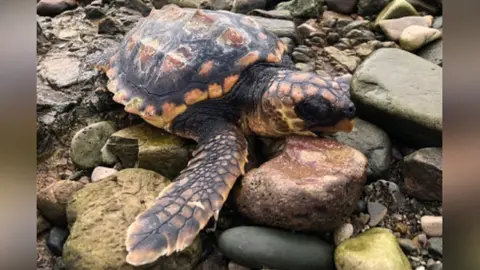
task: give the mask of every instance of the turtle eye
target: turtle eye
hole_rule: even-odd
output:
[[[308,97],[296,104],[295,109],[296,114],[306,122],[307,126],[313,126],[322,125],[320,126],[329,125],[335,123],[339,118],[333,108],[332,104],[328,101],[322,98],[314,97]]]

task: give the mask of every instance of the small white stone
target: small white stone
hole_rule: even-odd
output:
[[[354,230],[353,225],[349,223],[345,223],[336,229],[334,233],[334,239],[335,245],[338,245],[344,241],[350,238],[353,234]]]
[[[441,237],[443,233],[443,217],[441,216],[422,216],[420,220],[421,226],[423,231],[430,237]]]
[[[98,166],[93,171],[91,176],[91,180],[92,182],[96,182],[107,177],[112,175],[118,172],[116,169],[106,167]]]

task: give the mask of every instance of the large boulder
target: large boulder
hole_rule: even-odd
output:
[[[353,76],[351,86],[352,98],[357,105],[359,117],[375,124],[387,131],[390,136],[418,147],[425,146],[439,146],[442,142],[442,68],[414,54],[395,48],[383,48],[375,51],[359,66]]]
[[[342,219],[349,216],[354,210],[362,192],[363,186],[366,181],[367,159],[360,151],[331,139],[326,139],[297,136],[286,138],[283,148],[277,156],[259,167],[248,172],[234,192],[239,212],[259,224],[301,231],[326,231],[331,230],[342,224]]]
[[[129,225],[134,221],[136,216],[152,204],[157,196],[171,181],[154,172],[142,169],[125,169],[98,182],[86,185],[84,189],[76,193],[67,206],[67,217],[69,222],[70,234],[64,246],[63,257],[67,269],[137,269],[125,262],[125,258],[127,254],[125,244],[126,232]],[[181,269],[190,270],[199,261],[201,253],[201,243],[198,237],[192,245],[182,252],[162,258],[148,269]]]

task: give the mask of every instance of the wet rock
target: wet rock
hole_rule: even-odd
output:
[[[229,11],[232,9],[234,0],[211,0],[210,3],[212,10],[225,10]]]
[[[442,256],[443,256],[443,239],[439,237],[433,237],[428,240],[428,248],[430,251]]]
[[[364,16],[371,16],[379,13],[390,1],[391,0],[358,0],[357,8],[358,12],[359,15]]]
[[[96,182],[106,178],[118,172],[116,169],[106,167],[98,166],[93,171],[91,177],[91,182]]]
[[[269,10],[255,9],[248,13],[248,15],[263,17],[268,18],[276,19],[289,20],[293,20],[293,16],[292,16],[290,11],[288,10]]]
[[[419,250],[419,246],[413,241],[411,239],[405,238],[400,238],[396,240],[398,241],[398,242],[403,251],[407,253],[411,253]]]
[[[78,168],[85,169],[93,168],[103,163],[101,152],[102,149],[110,135],[114,133],[116,130],[115,124],[111,122],[103,121],[84,127],[76,133],[72,139],[71,144],[71,157],[72,161]]]
[[[74,9],[78,6],[75,0],[39,0],[37,4],[37,15],[41,16],[45,16],[54,17],[59,14],[65,11]]]
[[[54,227],[50,232],[47,241],[47,246],[50,250],[55,256],[62,256],[63,246],[67,238],[69,233],[68,230],[62,228],[56,227]]]
[[[409,16],[416,16],[420,15],[418,13],[412,5],[405,0],[392,0],[388,5],[384,7],[380,13],[378,15],[375,21],[376,26],[382,20],[399,18]]]
[[[345,35],[346,38],[353,39],[361,43],[373,40],[375,40],[375,36],[371,31],[367,30],[362,30],[354,29],[350,31]]]
[[[443,42],[442,38],[432,42],[424,46],[416,52],[416,54],[424,59],[429,61],[437,65],[442,66],[443,66]]]
[[[357,69],[352,79],[351,88],[352,98],[358,107],[359,117],[378,126],[400,141],[408,142],[415,146],[425,145],[434,146],[442,144],[442,69],[435,65],[411,53],[395,48],[381,48],[372,53]]]
[[[51,225],[41,214],[37,209],[37,235],[38,235],[45,231],[51,227]]]
[[[243,14],[246,14],[253,10],[257,9],[261,9],[265,8],[266,2],[266,0],[234,0],[233,3],[232,12]]]
[[[382,47],[382,43],[377,40],[373,40],[365,43],[360,44],[355,47],[355,51],[358,56],[362,59],[364,59],[366,58],[377,49]]]
[[[371,22],[367,20],[357,20],[350,22],[345,26],[341,29],[341,33],[344,35],[348,34],[351,31],[356,29],[357,30],[366,30],[370,32],[371,28],[372,30]],[[369,35],[371,34],[366,34]]]
[[[123,34],[126,32],[121,22],[118,20],[109,16],[107,16],[99,22],[98,27],[98,33],[101,34],[115,35],[116,34]]]
[[[342,270],[346,269],[367,270],[387,269],[392,270],[411,270],[410,263],[397,242],[396,238],[388,229],[382,228],[372,228],[361,234],[345,241],[336,248],[335,253],[335,262],[337,269]]]
[[[433,28],[441,30],[443,26],[443,16],[440,16],[436,17],[434,21],[432,26]]]
[[[333,248],[323,241],[312,236],[304,235],[271,228],[250,226],[241,226],[226,230],[221,234],[218,241],[220,250],[229,258],[240,265],[252,268],[259,268],[266,267],[280,270],[285,269],[334,269],[332,260],[333,252]]]
[[[353,73],[354,72],[361,61],[358,57],[353,55],[349,55],[343,51],[340,50],[333,46],[329,46],[324,48],[324,52],[326,56],[332,59],[348,70],[348,71]]]
[[[416,10],[421,11],[427,12],[429,14],[437,15],[441,13],[442,7],[441,1],[433,0],[407,0]]]
[[[326,4],[330,11],[331,10],[337,12],[346,14],[350,14],[354,12],[356,8],[357,2],[357,0],[325,0]]]
[[[86,7],[85,8],[85,18],[92,20],[103,18],[105,16],[105,12],[101,7],[95,6],[88,6]]]
[[[48,234],[43,234],[37,238],[36,249],[36,265],[37,269],[53,269],[54,259],[52,252],[49,250],[46,244]]]
[[[354,232],[354,228],[352,224],[348,223],[346,223],[335,229],[334,234],[334,242],[336,246],[348,239],[352,236]]]
[[[442,37],[442,32],[436,29],[415,25],[413,25],[408,27],[404,30],[400,36],[399,42],[401,48],[407,51],[415,51],[421,48],[425,45]]]
[[[432,237],[438,237],[442,236],[443,230],[443,217],[441,216],[422,216],[420,220],[422,229],[426,234],[427,236]]]
[[[63,228],[66,224],[66,208],[68,201],[73,195],[76,192],[84,187],[84,185],[75,181],[65,180],[55,182],[43,189],[38,192],[37,197],[37,205],[38,209],[43,216],[52,224]]]
[[[422,148],[404,157],[403,170],[405,185],[405,192],[411,196],[423,200],[433,200],[442,201],[442,148]]]
[[[294,41],[290,38],[286,37],[281,37],[283,38],[280,38],[283,43],[287,46],[287,53],[291,54],[292,53],[295,46],[295,45]]]
[[[295,136],[286,139],[284,148],[273,158],[256,169],[251,170],[242,180],[241,186],[235,192],[236,201],[240,213],[246,216],[256,223],[296,230],[317,231],[323,231],[332,230],[342,224],[342,218],[348,216],[354,211],[366,179],[366,173],[367,159],[360,151],[339,143],[334,140],[302,137]]]
[[[383,219],[386,215],[388,210],[385,206],[380,203],[376,202],[368,202],[367,207],[370,218],[368,225],[371,227],[373,227],[379,224]]]
[[[355,118],[355,128],[349,133],[338,133],[331,136],[338,141],[354,148],[362,152],[368,159],[368,169],[367,173],[369,178],[377,179],[383,176],[388,170],[392,158],[391,155],[392,148],[390,140],[387,133],[378,127],[370,123],[359,118]]]
[[[151,205],[158,195],[170,182],[162,176],[154,172],[142,169],[125,169],[102,181],[86,185],[84,189],[74,195],[73,199],[67,207],[67,215],[70,228],[70,234],[64,246],[63,257],[67,269],[104,269],[108,268],[117,269],[136,269],[125,262],[125,258],[127,254],[125,247],[125,234],[128,227],[139,213],[145,210],[147,206]],[[193,269],[200,258],[201,252],[201,242],[198,237],[189,248],[184,251],[159,260],[153,267],[160,269]]]
[[[250,16],[250,17],[267,30],[270,31],[279,37],[287,37],[293,39],[294,41],[298,40],[298,37],[297,37],[295,25],[293,21],[276,19],[265,18],[257,16]]]
[[[81,76],[81,67],[80,69],[81,62],[76,56],[71,55],[67,52],[53,52],[46,55],[42,60],[39,65],[39,74],[42,79],[47,82],[54,87],[59,88],[63,88],[68,87],[74,84],[80,83],[87,80],[92,77],[85,77],[87,78]]]
[[[296,63],[295,66],[297,69],[306,72],[313,72],[315,69],[315,64],[313,62],[309,62],[307,63]]]
[[[290,10],[292,17],[305,18],[316,18],[322,13],[323,9],[323,5],[324,1],[322,0],[289,0],[291,1],[283,2],[279,3],[274,9],[281,10]]]
[[[124,168],[129,168],[136,167],[154,171],[169,178],[173,178],[177,176],[181,170],[186,167],[189,157],[189,150],[195,144],[189,144],[189,141],[173,135],[146,123],[138,124],[118,131],[111,135],[107,142],[106,147],[110,152],[117,156]]]
[[[408,16],[400,18],[395,19],[383,20],[379,21],[378,25],[390,40],[397,41],[399,40],[401,35],[404,30],[410,26],[415,25],[426,27],[430,27],[433,21],[433,17],[429,15],[427,16]]]

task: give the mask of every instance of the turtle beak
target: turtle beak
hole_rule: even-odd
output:
[[[353,119],[345,118],[336,123],[334,126],[320,126],[312,127],[311,130],[312,131],[316,134],[320,133],[322,134],[327,133],[346,132],[348,133],[352,131],[355,125],[355,123]]]

